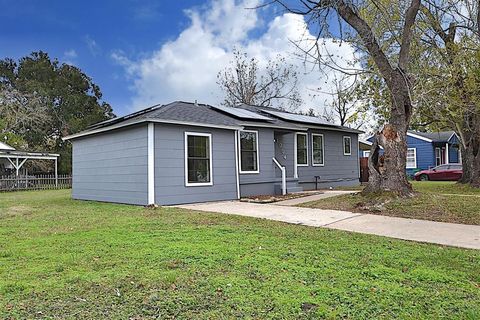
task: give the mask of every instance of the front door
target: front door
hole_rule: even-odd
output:
[[[294,134],[286,132],[274,132],[274,149],[275,157],[280,164],[286,168],[286,173],[287,177],[293,177],[293,145]],[[276,170],[276,176],[281,178],[281,174],[280,170]]]

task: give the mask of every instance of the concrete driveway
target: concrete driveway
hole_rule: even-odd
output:
[[[317,227],[324,227],[328,228],[383,236],[401,239],[474,249],[480,249],[480,226],[467,225],[437,222],[422,220],[391,217],[367,214],[361,214],[335,210],[328,210],[293,207],[271,204],[259,204],[236,201],[225,201],[219,202],[190,204],[177,206],[182,208],[194,210],[246,216]]]

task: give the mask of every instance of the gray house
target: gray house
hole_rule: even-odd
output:
[[[209,201],[237,199],[244,196],[277,194],[326,187],[355,185],[359,184],[358,135],[360,131],[338,126],[313,117],[278,111],[277,109],[244,105],[233,108],[183,102],[174,102],[166,105],[157,105],[132,114],[93,125],[87,130],[65,138],[73,143],[73,198],[143,205],[152,204],[165,205]]]

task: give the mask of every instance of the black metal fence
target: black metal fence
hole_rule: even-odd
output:
[[[10,191],[27,190],[36,190],[59,189],[66,189],[71,188],[72,184],[72,179],[71,175],[59,175],[56,178],[55,175],[26,175],[20,176],[10,175],[8,176],[0,176],[0,192]]]

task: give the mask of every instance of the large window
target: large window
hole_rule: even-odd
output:
[[[312,134],[312,165],[315,166],[323,166],[324,164],[324,136],[321,134]]]
[[[413,169],[417,167],[416,152],[416,148],[409,148],[407,149],[406,168],[409,169]]]
[[[296,133],[296,155],[297,165],[300,166],[308,166],[308,151],[307,142],[308,138],[306,133]]]
[[[211,185],[213,184],[212,177],[212,151],[211,134],[203,133],[193,133],[185,132],[185,166],[186,186],[194,186]]]
[[[245,130],[239,132],[240,142],[240,173],[259,173],[258,160],[258,132]]]
[[[351,137],[347,136],[344,136],[343,139],[343,145],[344,155],[351,155],[351,148],[352,150],[351,141]]]

